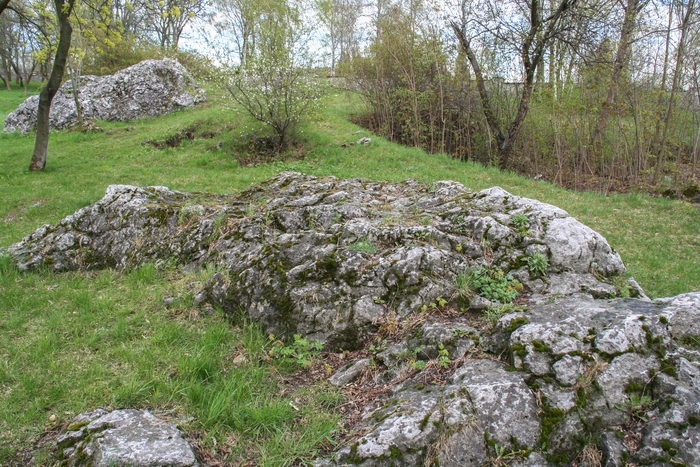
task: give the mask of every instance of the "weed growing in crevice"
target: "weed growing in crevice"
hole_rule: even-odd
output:
[[[472,288],[480,295],[492,301],[505,304],[512,303],[524,286],[510,275],[505,273],[502,269],[493,267],[489,268],[480,267],[470,273]]]
[[[349,251],[361,252],[369,254],[373,254],[376,252],[376,248],[368,237],[364,237],[357,240],[353,243],[348,246]]]
[[[532,276],[544,276],[549,265],[547,258],[544,254],[539,252],[536,252],[524,259]]]

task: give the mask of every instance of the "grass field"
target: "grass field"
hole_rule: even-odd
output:
[[[205,453],[236,466],[248,461],[260,465],[287,465],[310,458],[333,445],[341,421],[336,409],[344,397],[324,383],[292,385],[290,375],[301,370],[300,362],[268,359],[271,342],[252,324],[233,325],[216,314],[204,315],[192,306],[192,296],[212,272],[187,273],[150,266],[127,272],[19,273],[5,257],[0,257],[0,466],[22,465],[22,454],[42,432],[80,412],[98,407],[145,407],[179,421]],[[164,185],[177,190],[227,193],[244,189],[279,172],[291,169],[309,174],[396,181],[412,178],[424,182],[452,178],[475,190],[497,185],[515,194],[555,204],[604,235],[622,257],[630,272],[652,298],[700,290],[700,215],[695,205],[638,194],[604,196],[567,191],[555,186],[386,142],[351,124],[347,117],[359,107],[341,91],[329,99],[329,107],[314,121],[304,126],[304,144],[294,151],[304,159],[242,167],[232,155],[241,151],[244,138],[265,131],[215,91],[208,102],[196,109],[156,119],[127,123],[101,123],[102,133],[58,132],[51,135],[47,168],[42,174],[27,171],[33,146],[33,137],[0,133],[0,249],[17,241],[45,223],[52,223],[101,198],[109,184]],[[143,142],[164,140],[191,126],[216,136],[185,141],[179,147],[159,149]],[[21,91],[0,91],[0,121],[24,99]],[[163,297],[181,296],[176,307],[165,308]],[[349,145],[365,135],[373,138],[369,146]],[[38,460],[45,459],[46,451],[39,449]]]

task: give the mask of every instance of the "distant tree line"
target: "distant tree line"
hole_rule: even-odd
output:
[[[690,185],[697,179],[700,135],[700,8],[695,0],[317,0],[0,0],[0,65],[4,87],[24,86],[37,75],[47,82],[47,100],[62,80],[85,73],[109,73],[156,54],[177,53],[188,26],[207,41],[223,70],[216,76],[234,99],[274,130],[282,151],[295,139],[297,122],[315,107],[320,94],[319,70],[336,77],[363,97],[367,111],[357,120],[384,136],[402,143],[548,179],[567,186],[601,190]]]
[[[368,108],[362,123],[391,139],[434,152],[446,152],[461,159],[496,165],[573,187],[604,191],[656,187],[697,188],[700,115],[700,10],[695,0],[455,0],[449,7],[426,0],[401,0],[388,5],[376,0],[368,42],[362,53],[341,66],[350,83],[362,93]]]

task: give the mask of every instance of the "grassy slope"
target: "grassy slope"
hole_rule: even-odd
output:
[[[0,246],[5,246],[21,238],[43,223],[51,223],[100,198],[108,184],[163,185],[182,190],[228,192],[243,189],[282,170],[296,170],[313,175],[333,175],[344,178],[357,177],[396,181],[412,178],[425,182],[443,179],[456,179],[474,190],[498,185],[518,195],[535,198],[557,205],[604,235],[625,261],[631,275],[637,279],[651,297],[667,296],[700,289],[700,240],[697,235],[700,230],[698,210],[688,203],[654,198],[641,194],[602,196],[591,193],[578,193],[474,164],[457,162],[441,155],[428,155],[418,150],[398,146],[374,137],[372,145],[341,148],[341,144],[355,141],[365,134],[345,119],[353,107],[340,95],[333,100],[334,106],[320,120],[307,127],[307,138],[312,146],[311,154],[302,161],[270,164],[251,168],[240,168],[227,151],[215,149],[220,141],[225,149],[241,134],[256,131],[256,127],[241,114],[227,109],[219,100],[206,108],[133,124],[106,124],[107,132],[94,134],[60,133],[52,135],[47,170],[39,175],[26,171],[33,141],[30,136],[0,135],[3,151],[0,157],[0,219],[7,219],[0,234]],[[211,128],[234,127],[231,131],[214,139],[189,142],[176,149],[158,150],[140,144],[146,139],[162,139],[197,121],[206,121]]]
[[[212,452],[265,465],[287,465],[296,458],[307,458],[329,442],[338,420],[331,409],[340,401],[337,393],[320,384],[307,391],[283,390],[278,365],[263,358],[268,341],[252,327],[231,328],[217,316],[201,316],[191,305],[192,296],[211,271],[189,276],[173,270],[157,271],[149,267],[123,274],[110,271],[62,274],[19,274],[3,259],[0,263],[0,434],[0,465],[16,462],[16,451],[45,428],[52,413],[60,419],[99,406],[142,406],[196,419],[187,426]],[[65,132],[52,134],[47,169],[43,174],[26,171],[34,141],[30,136],[0,134],[0,247],[12,244],[44,223],[52,223],[101,197],[108,184],[163,185],[186,191],[229,192],[242,189],[286,169],[312,174],[399,181],[410,177],[425,182],[453,178],[475,190],[498,185],[518,195],[535,198],[558,205],[603,234],[621,254],[630,271],[651,296],[665,296],[700,289],[699,217],[697,209],[689,204],[637,195],[602,196],[565,191],[552,185],[402,147],[375,137],[369,146],[340,146],[369,135],[346,120],[353,107],[339,94],[326,114],[305,129],[310,153],[304,160],[241,169],[228,150],[242,134],[260,130],[243,115],[227,108],[219,98],[196,110],[129,124],[104,124],[105,133],[86,134]],[[187,142],[177,149],[157,150],[141,144],[144,140],[162,139],[194,123],[204,121],[209,129],[229,129],[213,139]],[[21,99],[2,91],[0,95],[0,121]],[[161,297],[179,295],[183,299],[174,309],[164,309]],[[238,366],[231,363],[236,355],[247,355],[247,363]],[[289,401],[302,409],[291,411]]]

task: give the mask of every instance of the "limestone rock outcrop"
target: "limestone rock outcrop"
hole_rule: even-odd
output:
[[[199,465],[191,446],[183,437],[174,424],[160,420],[149,412],[131,409],[116,410],[109,412],[101,408],[94,411],[83,413],[74,418],[57,437],[57,457],[63,465],[75,467],[195,467]]]
[[[80,78],[78,97],[85,120],[127,121],[167,114],[177,110],[193,106],[205,100],[204,91],[198,88],[183,66],[176,61],[169,59],[162,60],[147,60],[108,76],[84,76]],[[50,129],[64,129],[78,125],[78,120],[72,84],[70,80],[63,84],[53,99],[50,112]],[[20,132],[25,135],[35,128],[39,96],[31,96],[5,119],[4,132]]]
[[[434,344],[414,340],[425,335],[425,325],[394,347],[407,349],[403,357],[387,360],[379,354],[375,362],[386,375],[397,375],[401,364],[412,376],[394,387],[377,410],[369,410],[359,431],[363,435],[317,466],[359,465],[369,467],[400,465],[481,466],[500,458],[509,465],[553,466],[558,465],[582,465],[586,453],[597,453],[603,466],[645,465],[663,466],[700,465],[700,334],[700,292],[657,301],[634,299],[597,300],[584,293],[502,317],[491,332],[452,332],[451,338]],[[409,371],[405,366],[407,360],[425,358],[411,350],[420,347],[422,355],[465,338],[473,340],[475,351],[468,357],[449,354],[459,364],[447,372],[445,383],[425,384],[423,372]]]
[[[73,214],[54,226],[42,227],[9,250],[22,271],[45,265],[58,271],[82,268],[132,268],[150,261],[174,261],[192,267],[212,266],[218,271],[194,301],[219,306],[229,313],[244,312],[248,318],[262,324],[266,332],[286,336],[300,333],[333,348],[360,348],[390,309],[402,319],[444,300],[464,309],[486,307],[500,296],[489,290],[460,290],[458,284],[471,270],[493,275],[492,280],[507,281],[507,288],[535,302],[583,291],[607,298],[619,294],[611,279],[624,272],[624,264],[603,237],[554,206],[512,195],[498,187],[474,193],[456,182],[437,182],[430,186],[411,181],[396,184],[308,177],[297,173],[285,173],[239,194],[230,196],[179,193],[163,187],[110,186],[102,200]],[[539,257],[541,267],[534,271],[529,260]]]
[[[51,226],[44,226],[7,250],[19,268],[25,271],[45,267],[60,271],[108,267],[133,268],[149,262],[175,264],[191,269],[209,267],[212,277],[193,299],[201,308],[213,305],[261,324],[265,332],[290,337],[296,333],[325,344],[327,350],[365,348],[328,380],[334,385],[347,388],[370,380],[391,388],[366,406],[353,439],[316,464],[320,467],[355,465],[367,467],[431,465],[462,467],[489,465],[536,466],[651,465],[657,467],[700,464],[700,291],[651,302],[635,282],[621,280],[624,264],[603,237],[554,206],[509,194],[498,187],[473,193],[456,182],[437,182],[429,186],[415,182],[383,183],[284,173],[234,196],[176,192],[163,187],[110,186],[104,198]]]

